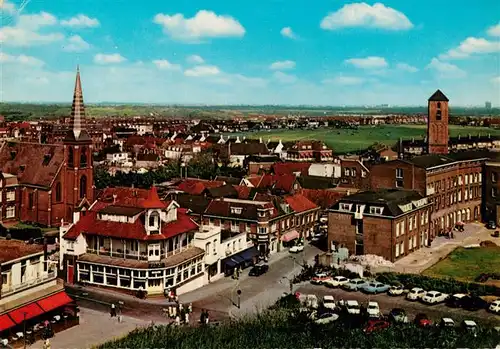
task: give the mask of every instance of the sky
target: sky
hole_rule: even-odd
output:
[[[1,0],[0,40],[0,101],[71,103],[76,69],[79,64],[85,102],[232,105],[236,104],[309,105],[425,105],[428,97],[439,87],[449,98],[452,106],[484,105],[485,100],[500,106],[500,1],[496,0],[410,0],[386,0],[382,2],[359,2],[332,0],[265,0],[243,1],[211,0],[170,1],[66,0],[49,1],[35,0]]]

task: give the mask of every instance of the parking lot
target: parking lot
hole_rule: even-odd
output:
[[[450,317],[457,323],[466,320],[471,320],[475,321],[479,324],[494,326],[500,326],[500,316],[487,312],[486,310],[470,311],[458,308],[452,308],[448,307],[444,304],[429,305],[416,301],[414,302],[406,300],[404,296],[390,296],[386,294],[368,295],[361,292],[351,292],[338,288],[330,288],[320,285],[307,284],[303,284],[293,290],[305,294],[315,294],[320,301],[324,295],[332,295],[336,301],[341,300],[357,300],[362,306],[366,306],[369,301],[377,301],[382,313],[387,314],[394,308],[401,308],[405,310],[411,322],[418,313],[425,313],[429,318],[435,322],[439,321],[442,317]]]

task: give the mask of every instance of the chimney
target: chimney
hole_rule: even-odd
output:
[[[113,194],[113,204],[117,203],[116,202],[117,196],[116,194]]]

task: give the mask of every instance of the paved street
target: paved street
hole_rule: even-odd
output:
[[[500,316],[482,310],[476,311],[468,311],[461,309],[447,307],[443,304],[431,305],[431,306],[417,302],[407,301],[403,296],[395,297],[388,296],[387,294],[367,295],[361,292],[349,292],[338,288],[332,289],[323,286],[313,285],[309,283],[305,283],[293,290],[306,294],[316,294],[320,300],[324,295],[333,295],[336,300],[356,300],[361,304],[366,305],[368,301],[377,301],[383,313],[387,313],[394,308],[401,308],[405,309],[411,321],[417,313],[426,313],[433,321],[438,321],[443,317],[451,317],[457,322],[467,319],[473,320],[479,323],[497,326],[500,326]]]

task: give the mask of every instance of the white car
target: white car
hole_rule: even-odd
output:
[[[437,304],[443,302],[448,298],[448,294],[443,293],[436,291],[428,291],[422,299],[423,302],[429,304]]]
[[[324,313],[322,314],[316,318],[314,322],[317,324],[327,324],[336,321],[339,317],[339,315],[334,313]]]
[[[339,287],[348,283],[349,281],[349,279],[345,277],[341,276],[335,276],[335,277],[329,280],[323,282],[324,285],[328,287]]]
[[[367,308],[367,312],[369,317],[373,318],[377,318],[380,317],[380,309],[378,303],[378,302],[373,301],[369,301]]]
[[[406,297],[409,300],[414,301],[420,299],[421,299],[425,296],[426,292],[426,291],[420,288],[412,288],[409,292]]]
[[[300,244],[299,245],[295,245],[291,247],[290,246],[289,252],[292,253],[298,253],[304,251],[304,245]]]
[[[323,298],[323,307],[330,310],[335,310],[336,307],[334,297],[330,295],[325,295]]]
[[[488,309],[491,312],[496,314],[500,314],[500,299],[496,299],[498,300],[493,301],[490,305]]]
[[[352,279],[347,283],[343,285],[344,288],[349,291],[357,291],[362,289],[367,284],[366,280],[359,278],[355,278],[357,279]]]
[[[359,315],[361,311],[359,303],[355,300],[349,300],[345,302],[346,310],[347,308],[347,313],[353,315]]]
[[[404,292],[404,287],[402,286],[391,286],[388,292],[389,295],[394,296],[399,296],[403,294]]]

